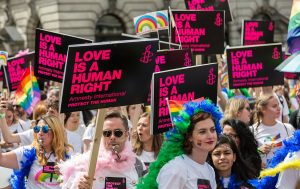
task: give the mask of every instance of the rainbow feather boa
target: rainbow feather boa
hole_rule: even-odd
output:
[[[222,129],[220,123],[220,119],[222,118],[222,114],[219,110],[210,100],[206,99],[201,101],[194,102],[192,101],[188,102],[183,105],[184,109],[178,113],[180,114],[176,117],[172,117],[173,121],[175,127],[165,134],[165,140],[162,145],[156,161],[150,164],[149,170],[148,174],[144,177],[140,179],[139,183],[137,184],[137,188],[146,189],[144,188],[150,189],[154,189],[158,188],[158,184],[156,181],[157,176],[161,168],[167,163],[171,160],[178,156],[183,154],[184,152],[183,150],[184,136],[187,132],[190,125],[190,118],[194,115],[200,112],[206,112],[211,114],[215,121],[216,132],[221,135]]]
[[[265,171],[262,171],[261,176],[262,178],[259,180],[250,180],[252,181],[250,183],[254,186],[259,189],[275,189],[279,174],[278,173],[285,170],[289,168],[299,168],[300,164],[299,165],[300,161],[294,161],[287,163],[282,163],[287,155],[290,153],[291,156],[293,152],[296,152],[300,150],[300,130],[296,130],[298,131],[295,131],[293,136],[288,140],[284,140],[283,142],[283,146],[275,152],[274,156],[273,157],[267,167]]]

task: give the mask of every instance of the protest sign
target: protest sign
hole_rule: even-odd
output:
[[[244,88],[266,86],[279,85],[283,85],[283,73],[275,70],[275,69],[282,61],[282,48],[281,43],[272,43],[274,44],[269,44],[249,46],[235,47],[230,47],[226,49],[228,69],[229,79],[229,88],[233,89],[236,88]]]
[[[200,10],[209,11],[220,10],[224,10],[225,12],[225,21],[228,22],[232,21],[232,17],[228,0],[185,0],[185,4],[187,9],[190,10]]]
[[[274,33],[274,21],[264,21],[248,20],[244,20],[242,30],[242,44],[245,45],[251,45],[260,44],[273,43]]]
[[[73,45],[69,46],[65,70],[66,70],[64,77],[62,89],[63,91],[61,103],[61,112],[68,112],[119,106],[142,103],[146,102],[150,87],[151,78],[155,65],[155,53],[158,48],[158,39],[139,39],[137,40],[131,40],[107,42],[81,45]]]
[[[8,53],[5,51],[0,51],[0,67],[2,65],[6,66],[7,64]]]
[[[190,66],[195,65],[194,61],[192,59],[192,54],[190,49],[183,49],[181,50],[169,50],[159,51],[156,53],[155,66],[155,70],[153,71],[157,72],[174,69],[177,68],[186,67]],[[147,102],[146,101],[145,105],[150,105],[151,101],[151,91],[150,91]]]
[[[183,49],[187,49],[190,48],[194,54],[203,54],[207,55],[212,54],[223,54],[224,48],[224,11],[183,11],[173,10],[172,12],[176,26],[177,27],[172,27],[171,34],[171,38],[173,43],[181,44]]]
[[[151,120],[151,130],[152,134],[162,133],[169,130],[172,126],[166,99],[186,101],[196,99],[202,97],[211,99],[216,104],[217,93],[218,67],[216,63],[209,64],[182,68],[171,70],[155,73],[153,75],[152,87],[151,92]]]
[[[34,61],[34,52],[31,52],[31,53],[17,57],[9,58],[7,61],[7,66],[4,66],[4,73],[6,81],[7,86],[9,91],[11,92],[16,90],[20,83],[22,76],[26,69],[30,64],[30,61],[33,65]]]
[[[36,29],[36,40],[35,53],[36,51],[35,60],[34,71],[36,76],[42,78],[59,82],[61,83],[63,78],[64,70],[65,65],[68,46],[72,44],[77,44],[90,43],[93,41],[85,39],[72,36],[64,34],[56,33],[40,29]]]

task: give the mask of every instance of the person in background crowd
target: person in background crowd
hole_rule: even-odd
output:
[[[59,88],[53,88],[51,89],[50,89],[47,96],[48,96],[47,99],[48,101],[52,101],[59,100],[59,92],[60,92]]]
[[[249,101],[245,98],[232,98],[227,102],[226,106],[223,120],[232,119],[236,119],[242,121],[247,125],[249,124],[250,120],[251,113],[251,109],[249,103]]]
[[[258,143],[259,148],[258,149],[261,154],[262,161],[263,165],[264,168],[268,161],[273,157],[275,150],[282,146],[282,141],[289,137],[293,134],[294,130],[293,126],[287,123],[283,123],[277,120],[280,115],[280,111],[279,102],[273,93],[269,94],[263,95],[258,98],[255,105],[255,113],[254,115],[255,123],[250,130],[253,131],[254,136]]]
[[[34,107],[32,120],[31,124],[31,128],[36,125],[36,120],[38,120],[47,113],[47,107],[45,103],[46,102],[42,102],[42,101],[40,102]]]
[[[268,95],[269,94],[273,94],[273,95],[277,100],[279,105],[280,111],[280,116],[277,118],[280,122],[287,123],[289,122],[289,110],[288,105],[286,101],[286,100],[283,95],[279,92],[281,90],[277,90],[278,88],[279,87],[274,87],[274,91],[272,86],[267,86],[269,87],[262,87],[262,94]]]
[[[88,161],[90,157],[90,153],[86,153],[75,156],[59,165],[59,169],[62,175],[62,188],[76,188],[80,189],[93,188],[107,188],[116,186],[114,183],[117,183],[119,188],[133,189],[138,180],[142,175],[145,169],[143,164],[136,156],[132,150],[128,137],[129,135],[128,130],[129,130],[127,118],[118,111],[110,111],[105,116],[103,126],[103,135],[101,142],[96,166],[95,179],[87,177]],[[112,186],[108,183],[113,183]]]
[[[300,129],[300,112],[298,108],[297,110],[291,113],[289,123],[296,129]],[[300,90],[299,88],[296,92],[296,98],[299,103],[300,101]]]
[[[14,110],[14,114],[16,119],[24,121],[25,126],[26,128],[30,128],[31,124],[31,120],[27,118],[29,117],[28,116],[25,110],[18,104],[17,104],[16,100],[14,100],[13,105],[12,104]]]
[[[7,110],[6,108],[5,118],[7,125],[5,125],[9,128],[7,130],[11,133],[17,134],[15,133],[21,133],[29,129],[23,120],[15,118],[14,110],[11,104],[7,104]],[[9,142],[4,139],[6,139],[5,135],[3,132],[2,137],[4,140],[4,141],[1,142],[2,151],[5,152],[11,151],[19,146],[19,142]]]
[[[203,101],[188,102],[183,105],[184,109],[180,111],[178,116],[173,118],[173,122],[175,127],[166,134],[166,139],[163,144],[156,161],[150,164],[149,173],[139,181],[138,188],[154,188],[167,189],[171,188],[182,189],[193,189],[198,188],[199,185],[204,186],[201,188],[207,188],[216,189],[215,174],[213,169],[206,161],[209,152],[214,149],[217,139],[217,134],[221,133],[220,120],[222,115],[218,108],[208,100],[201,100]]]
[[[68,113],[70,112],[66,113],[65,112],[65,117],[64,121],[65,127],[68,137],[68,142],[74,147],[74,151],[77,153],[82,153],[83,151],[83,145],[82,138],[85,131],[85,126],[81,124],[80,123],[80,112],[74,112]]]
[[[251,166],[255,172],[255,176],[257,176],[258,177],[261,170],[261,159],[260,155],[257,150],[258,146],[258,144],[250,130],[245,124],[244,122],[238,120],[232,119],[228,119],[223,121],[223,134],[232,138],[235,142],[239,150],[241,156],[247,163],[247,164]]]
[[[133,138],[137,138],[137,140],[135,140],[135,144],[133,146],[133,150],[137,155],[145,164],[148,167],[151,162],[155,161],[155,159],[156,159],[163,141],[163,137],[159,134],[157,135],[151,135],[150,132],[150,115],[148,112],[144,112],[139,118],[139,120],[137,124],[137,131],[132,135],[138,135]]]
[[[234,141],[229,137],[221,135],[218,140],[217,144],[208,157],[208,161],[215,171],[216,181],[217,185],[217,189],[238,189],[253,188],[253,186],[247,182],[248,180],[256,177],[254,171],[243,159],[240,154],[238,149]]]

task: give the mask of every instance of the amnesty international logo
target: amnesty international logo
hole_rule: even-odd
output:
[[[219,27],[223,24],[223,20],[220,16],[220,13],[217,13],[216,16],[214,24]]]
[[[214,68],[211,68],[209,71],[208,78],[206,82],[208,85],[213,85],[216,81],[216,75],[212,72],[214,72]]]
[[[143,64],[147,64],[151,62],[152,60],[153,55],[154,55],[151,51],[151,49],[152,45],[148,45],[145,49],[145,51],[143,53],[142,57],[140,58],[140,62],[145,63]]]
[[[273,50],[272,58],[276,60],[280,58],[280,52],[279,54],[278,49],[276,46]]]
[[[190,58],[188,53],[185,53],[184,64],[184,66],[189,67],[187,66],[191,66],[191,62],[192,62]]]

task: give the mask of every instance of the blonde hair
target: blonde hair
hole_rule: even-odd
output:
[[[222,123],[224,120],[231,119],[237,119],[237,117],[238,113],[244,109],[247,103],[249,103],[247,99],[243,98],[232,98],[227,102],[226,107],[224,113],[224,117]]]
[[[47,113],[47,107],[45,103],[46,102],[42,102],[42,101],[40,102],[35,106],[33,114],[33,120],[37,120],[41,118],[41,117]]]
[[[66,154],[70,149],[70,148],[73,149],[73,147],[67,143],[67,141],[65,133],[64,128],[60,121],[58,117],[52,116],[47,116],[40,118],[51,128],[52,134],[53,132],[53,137],[51,146],[53,151],[56,158],[56,161],[65,160]],[[38,134],[34,133],[34,140],[32,144],[33,146],[36,150],[36,154],[38,158],[38,160],[41,165],[45,165],[47,162],[47,160],[44,153],[39,153],[41,149],[38,140],[37,135]]]
[[[274,98],[276,97],[272,94],[265,94],[261,96],[256,100],[254,111],[254,122],[259,124],[261,121],[263,117],[263,112],[262,112],[264,108],[268,105],[270,99]]]

